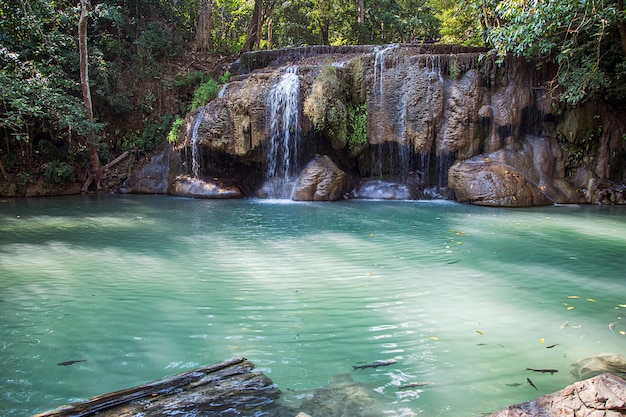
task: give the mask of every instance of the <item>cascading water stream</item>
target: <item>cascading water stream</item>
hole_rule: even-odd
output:
[[[191,142],[192,160],[192,174],[195,178],[199,178],[200,172],[200,160],[198,143],[198,131],[207,108],[202,106],[194,121],[192,132]]]
[[[297,159],[300,136],[299,131],[299,108],[300,82],[297,67],[289,67],[272,89],[268,97],[268,117],[270,121],[270,131],[269,148],[267,158],[266,182],[264,189],[268,198],[279,199],[286,199],[291,198],[293,181],[298,173]]]

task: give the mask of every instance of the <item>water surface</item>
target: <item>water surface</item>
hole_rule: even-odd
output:
[[[626,210],[611,207],[573,206],[502,210],[439,202],[350,201],[333,203],[288,203],[258,200],[219,201],[147,196],[87,196],[0,201],[0,412],[1,416],[23,416],[234,357],[248,357],[281,388],[287,404],[293,407],[313,389],[325,386],[338,375],[347,374],[380,404],[380,415],[475,416],[561,389],[576,379],[570,372],[572,363],[593,354],[626,352],[626,307]],[[395,360],[394,365],[361,370],[352,367],[380,360]],[[532,373],[525,368],[556,368],[555,375]],[[430,381],[428,386],[399,390],[399,385]],[[65,367],[57,363],[74,360],[84,360]],[[538,391],[526,383],[530,377]]]

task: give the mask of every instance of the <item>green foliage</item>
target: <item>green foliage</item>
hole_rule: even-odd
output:
[[[218,95],[219,91],[219,87],[216,81],[212,79],[207,80],[209,81],[204,82],[195,90],[190,107],[190,111],[193,111],[200,107],[205,105],[212,100]]]
[[[484,19],[480,19],[484,9],[477,4],[477,2],[469,0],[454,1],[446,0],[432,0],[429,2],[436,11],[436,18],[441,22],[441,26],[439,34],[442,43],[453,44],[457,44],[467,46],[485,46],[484,29]]]
[[[168,134],[167,139],[169,143],[175,143],[178,139],[182,125],[183,125],[184,121],[183,119],[179,117],[172,123],[171,128]]]
[[[75,167],[71,164],[67,162],[55,160],[46,165],[44,169],[44,178],[47,183],[60,185],[72,183],[76,181]]]
[[[219,77],[219,79],[220,83],[224,84],[228,83],[231,77],[231,73],[228,71],[227,70],[224,74]]]
[[[365,103],[356,106],[352,105],[348,107],[348,133],[347,142],[348,146],[352,148],[363,145],[368,144],[367,131],[367,107]]]
[[[151,151],[157,149],[159,143],[169,136],[168,132],[173,118],[171,115],[161,117],[158,121],[148,121],[139,129],[127,133],[121,138],[119,146],[122,151],[128,151],[138,149],[147,151]]]
[[[501,57],[508,53],[533,58],[551,59],[558,64],[557,86],[560,99],[570,104],[580,103],[595,95],[618,99],[626,99],[626,87],[623,80],[626,75],[625,45],[615,41],[619,36],[620,31],[626,30],[625,24],[626,16],[622,0],[556,1],[543,0],[532,3],[521,2],[514,0],[505,0],[500,2],[495,10],[498,24],[488,28],[488,39]]]

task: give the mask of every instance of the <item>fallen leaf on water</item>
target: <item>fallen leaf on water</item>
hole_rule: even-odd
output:
[[[436,341],[440,340],[438,337],[434,336],[430,336],[429,339]]]
[[[587,298],[587,301],[592,302],[596,302],[596,300],[592,298]]]
[[[624,336],[626,336],[626,331],[620,330],[619,333],[620,334]]]
[[[572,296],[568,296],[567,298],[572,299],[579,299],[580,297],[581,296],[573,295]]]
[[[374,237],[374,234],[372,233],[369,234],[370,237]]]
[[[476,330],[476,333],[480,334],[478,335],[483,335],[483,332],[479,330]]]
[[[546,341],[545,340],[544,338],[539,338],[539,343],[542,344]]]
[[[569,306],[568,305],[567,310],[573,310],[574,308],[574,306]]]
[[[620,304],[617,306],[624,308],[626,308],[626,304]]]

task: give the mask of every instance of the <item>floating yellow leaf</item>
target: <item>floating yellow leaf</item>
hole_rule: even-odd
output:
[[[479,330],[476,330],[476,333],[480,334],[478,335],[483,335],[483,332]]]
[[[544,338],[539,338],[539,343],[542,344],[546,341],[545,340]]]
[[[617,306],[621,307],[626,308],[626,304],[620,304]]]
[[[619,333],[624,336],[626,336],[626,331],[620,330]]]
[[[374,237],[374,234],[372,233],[369,234],[370,237]]]
[[[574,308],[574,306],[569,306],[568,305],[567,310],[573,310]]]
[[[592,298],[587,298],[587,301],[592,302],[596,302],[596,300]]]
[[[581,296],[573,295],[572,296],[568,296],[567,298],[572,299],[579,299],[580,297]]]
[[[429,339],[436,341],[440,340],[438,337],[434,336],[430,336]]]

